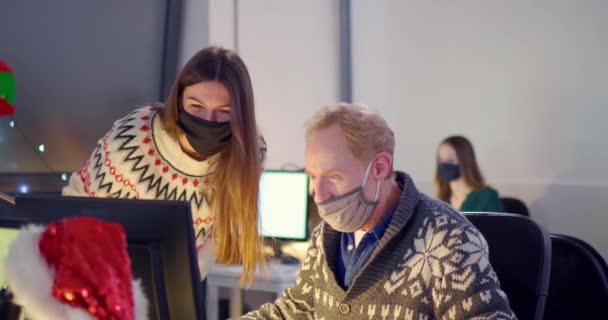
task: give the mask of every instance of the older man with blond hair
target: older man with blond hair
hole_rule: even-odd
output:
[[[387,122],[370,108],[358,105],[340,104],[321,109],[311,120],[306,133],[306,170],[310,177],[314,191],[314,199],[323,222],[313,232],[311,243],[294,288],[286,290],[285,295],[242,318],[248,319],[515,319],[507,298],[489,261],[486,241],[477,229],[456,211],[444,203],[420,193],[407,173],[393,170],[395,137]]]

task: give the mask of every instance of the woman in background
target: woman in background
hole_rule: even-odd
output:
[[[264,262],[261,238],[258,233],[258,189],[265,147],[257,128],[251,79],[244,63],[235,52],[217,47],[211,47],[200,51],[191,58],[180,72],[165,103],[138,108],[115,122],[109,132],[100,140],[82,169],[72,174],[69,183],[63,190],[63,195],[80,196],[169,200],[183,200],[191,202],[201,278],[205,278],[209,266],[215,261],[225,264],[242,264],[244,271],[242,281],[253,278],[258,265]]]
[[[478,166],[473,147],[469,140],[462,136],[450,136],[443,140],[439,146],[437,153],[437,164],[435,177],[435,181],[437,189],[437,197],[462,212],[502,212],[503,208],[497,191],[485,184],[484,179]]]

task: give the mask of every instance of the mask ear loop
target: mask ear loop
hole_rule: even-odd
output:
[[[361,185],[363,187],[365,184],[369,175],[370,169],[371,169],[371,165],[373,161],[373,158],[368,164],[364,177],[363,181]],[[374,202],[378,201],[380,188],[380,181],[378,181],[377,184],[375,193],[374,198]]]
[[[374,202],[378,201],[379,197],[379,193],[381,184],[379,180],[377,183],[377,185],[376,190],[374,198]]]

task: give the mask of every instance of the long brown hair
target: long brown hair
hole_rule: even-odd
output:
[[[457,156],[460,170],[460,174],[463,178],[466,184],[471,187],[475,192],[485,187],[485,183],[476,159],[474,149],[471,143],[466,137],[456,135],[448,137],[443,140],[440,145],[446,144],[450,146],[454,149]],[[452,192],[449,183],[442,180],[439,173],[439,158],[437,155],[436,163],[435,183],[437,188],[437,198],[445,202],[449,202]]]
[[[220,154],[218,160],[215,164],[212,182],[215,189],[213,193],[213,209],[216,219],[213,231],[217,261],[224,264],[233,264],[242,263],[244,271],[241,281],[252,281],[257,267],[264,264],[262,240],[258,232],[258,201],[259,181],[262,169],[262,157],[254,109],[254,98],[251,80],[247,69],[243,61],[235,52],[219,47],[210,47],[200,51],[191,58],[182,69],[173,85],[164,108],[160,111],[164,129],[176,139],[181,130],[175,123],[178,118],[181,95],[186,87],[205,81],[218,81],[226,87],[230,95],[232,108],[231,117],[232,138],[228,146]]]

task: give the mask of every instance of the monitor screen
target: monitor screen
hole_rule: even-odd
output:
[[[260,214],[260,223],[263,237],[268,237],[286,240],[307,240],[308,236],[308,177],[304,172],[290,171],[264,171],[261,177],[260,184],[259,206]]]
[[[6,217],[0,217],[0,288],[6,286],[5,265],[6,260],[10,246],[17,236],[21,227],[25,222]],[[6,319],[10,320],[15,319],[24,320],[25,316],[22,312],[20,308],[16,307],[10,310],[10,307],[5,305],[1,308],[0,319]]]
[[[6,258],[8,254],[9,247],[13,240],[17,237],[19,230],[19,224],[13,225],[6,225],[6,223],[2,223],[0,226],[0,288],[6,284],[5,279],[5,272],[4,267]]]
[[[16,197],[16,211],[19,218],[29,222],[45,224],[68,217],[81,216],[90,216],[121,224],[126,232],[128,245],[128,252],[131,259],[133,274],[135,278],[141,279],[146,296],[150,302],[150,319],[202,319],[204,315],[203,295],[196,254],[190,204],[186,202],[151,200],[137,200],[73,197],[66,197],[51,195],[39,195],[27,194]]]

